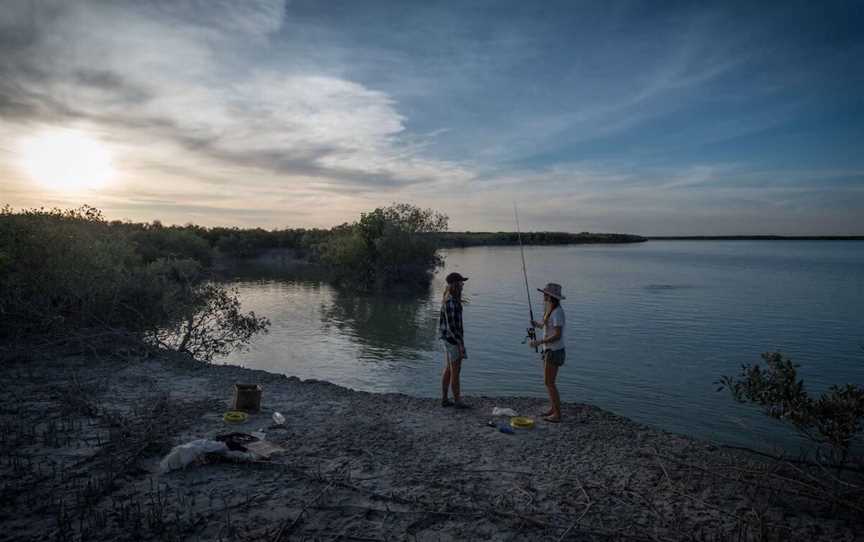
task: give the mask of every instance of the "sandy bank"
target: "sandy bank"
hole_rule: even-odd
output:
[[[358,392],[324,382],[306,381],[235,367],[205,366],[179,359],[117,361],[78,357],[31,362],[3,369],[0,411],[1,540],[620,540],[854,540],[861,527],[861,518],[844,512],[831,518],[823,495],[797,482],[796,468],[647,427],[586,404],[565,404],[565,424],[539,424],[536,429],[507,435],[487,426],[493,406],[507,406],[533,416],[545,405],[535,398],[468,398],[471,410],[442,409],[436,401],[402,395]],[[157,462],[176,444],[233,431],[262,430],[287,452],[259,463],[206,462],[160,476]],[[235,382],[263,384],[263,411],[241,427],[222,422]],[[273,426],[270,415],[277,410],[289,419],[285,427]]]

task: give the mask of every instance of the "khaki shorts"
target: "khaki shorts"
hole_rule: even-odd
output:
[[[566,356],[564,348],[557,350],[547,350],[543,352],[543,359],[545,363],[550,363],[554,365],[559,367],[563,365],[565,361]]]

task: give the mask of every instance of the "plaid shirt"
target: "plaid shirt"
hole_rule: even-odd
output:
[[[440,338],[454,344],[464,345],[464,338],[462,314],[462,306],[461,302],[449,296],[441,306],[439,318],[439,324]]]

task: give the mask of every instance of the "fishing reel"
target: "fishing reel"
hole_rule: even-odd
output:
[[[534,327],[527,327],[526,330],[526,337],[520,342],[525,345],[527,342],[536,340],[536,333]],[[539,352],[537,346],[534,347],[535,352]]]

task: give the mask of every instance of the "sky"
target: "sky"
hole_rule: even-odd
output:
[[[615,232],[654,235],[786,234],[791,235],[864,234],[864,2],[619,2],[244,0],[4,1],[0,16],[0,203],[16,208],[96,206],[110,219],[250,227],[328,227],[357,219],[362,211],[404,201],[448,214],[452,231],[513,231],[516,202],[523,230]]]

